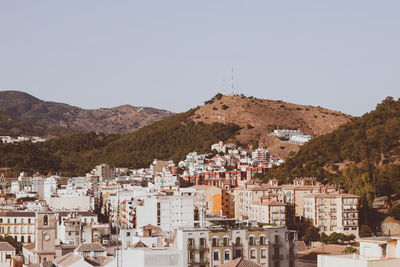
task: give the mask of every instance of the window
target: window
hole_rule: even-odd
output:
[[[31,236],[28,236],[28,242],[31,243]]]
[[[195,259],[195,255],[193,251],[190,251],[189,254],[188,259],[189,257],[189,262],[193,262]]]
[[[224,261],[226,261],[230,260],[230,251],[228,250],[227,249],[224,253]]]
[[[45,215],[43,218],[43,225],[47,226],[48,224],[48,215]]]
[[[17,223],[17,219],[15,217],[14,219],[14,223],[16,224]]]
[[[251,249],[250,252],[250,259],[256,259],[256,250],[255,249]]]
[[[26,242],[24,240],[24,236],[21,236],[21,243],[22,243]]]
[[[200,251],[200,262],[202,262],[206,261],[205,254],[205,252],[204,251]]]
[[[249,239],[249,245],[253,246],[254,244],[255,246],[255,237],[253,236],[252,235]]]
[[[206,242],[205,238],[200,238],[200,248],[205,248],[206,246]]]
[[[218,245],[218,238],[214,237],[212,240],[212,245],[215,247],[219,246]]]
[[[130,232],[126,232],[126,236],[130,237],[128,236],[130,236]]]
[[[187,248],[194,248],[195,246],[195,240],[192,238],[188,238],[187,242],[188,242],[187,246],[189,247]]]
[[[11,254],[6,254],[6,259],[11,259]]]
[[[241,239],[242,238],[238,237],[237,236],[235,244],[236,246],[240,246],[241,244]]]
[[[261,249],[261,258],[264,259],[266,258],[267,251],[265,250],[267,249]]]
[[[31,224],[31,220],[32,219],[28,218],[28,224]]]
[[[213,256],[213,260],[215,261],[219,261],[219,251],[214,251]]]
[[[260,236],[260,245],[265,245],[265,237],[264,236]]]
[[[229,246],[229,238],[228,237],[224,237],[223,240],[223,246],[226,246],[224,247]]]

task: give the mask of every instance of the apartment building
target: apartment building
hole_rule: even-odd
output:
[[[269,228],[251,227],[234,228],[218,227],[203,229],[177,229],[174,238],[174,244],[178,249],[182,250],[182,261],[183,265],[201,267],[209,266],[213,267],[228,263],[238,258],[243,257],[263,266],[288,266],[292,267],[291,262],[295,263],[297,249],[294,241],[297,240],[297,233],[287,230],[286,227],[273,227]],[[274,238],[275,246],[271,249],[271,236]]]
[[[304,210],[305,218],[310,220],[314,226],[319,228],[322,231],[329,235],[330,233],[337,232],[347,234],[353,234],[358,236],[359,226],[359,212],[358,207],[359,201],[359,197],[351,194],[337,193],[321,193],[317,194],[311,194],[304,196]]]
[[[0,235],[4,236],[7,235],[12,236],[16,240],[22,243],[29,243],[34,242],[35,224],[35,216],[36,216],[35,212],[17,211],[9,211],[7,212],[0,212]]]
[[[269,238],[269,258],[268,266],[273,267],[296,267],[297,251],[297,243],[298,237],[296,231],[287,230],[287,228],[283,226],[279,227],[274,227],[267,226],[265,229]]]
[[[259,201],[253,202],[250,206],[249,215],[249,219],[262,223],[277,225],[277,226],[286,225],[286,218],[287,214],[286,207],[287,206],[285,203],[269,199],[269,197],[261,197]]]
[[[172,233],[174,229],[182,227],[194,227],[194,196],[189,193],[184,194],[168,195],[156,195],[144,199],[143,204],[136,207],[136,229],[140,229],[144,226],[149,224],[161,227],[162,230],[169,233]]]
[[[323,193],[321,192],[332,193],[337,192],[337,188],[335,186],[323,185],[318,182],[315,177],[306,177],[302,178],[295,178],[292,184],[285,185],[281,185],[281,190],[279,193],[278,199],[288,204],[291,204],[295,206],[295,216],[301,221],[304,217],[304,196],[309,194],[316,193]]]
[[[278,192],[280,189],[280,187],[268,184],[269,185],[264,185],[260,186],[256,185],[251,185],[248,183],[243,187],[239,187],[234,189],[235,201],[235,216],[237,219],[244,220],[250,219],[252,215],[250,214],[252,210],[251,208],[254,203],[259,203],[262,198],[268,198],[272,200],[278,201]]]

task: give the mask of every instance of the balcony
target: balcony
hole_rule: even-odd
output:
[[[272,244],[274,248],[280,247],[283,245],[281,243],[275,242]]]
[[[196,250],[197,249],[195,245],[193,244],[188,244],[187,249],[190,250]]]
[[[208,250],[208,248],[207,244],[200,244],[198,247],[199,250]]]

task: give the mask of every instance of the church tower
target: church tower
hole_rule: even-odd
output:
[[[36,214],[36,224],[35,241],[35,245],[36,263],[40,264],[41,262],[46,261],[50,261],[54,260],[55,256],[55,250],[56,228],[56,221],[55,214],[47,208],[44,208]]]

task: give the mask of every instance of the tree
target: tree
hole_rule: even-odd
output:
[[[359,236],[362,237],[370,237],[372,236],[372,232],[371,228],[367,225],[363,225],[360,227]]]
[[[318,228],[315,227],[311,225],[306,230],[306,232],[302,239],[303,239],[303,241],[309,245],[312,241],[320,241],[320,236]]]
[[[349,254],[356,253],[357,251],[354,247],[350,246],[346,247],[343,251],[343,254]]]

